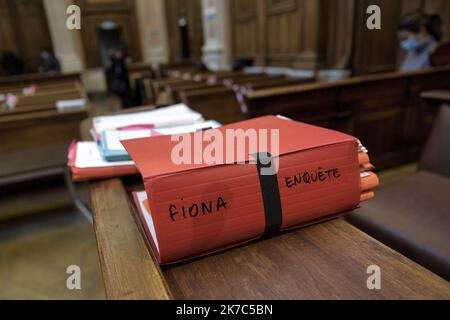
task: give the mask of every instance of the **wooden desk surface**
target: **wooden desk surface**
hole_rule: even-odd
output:
[[[430,91],[425,91],[421,93],[421,98],[425,99],[434,100],[438,100],[444,102],[442,103],[449,102],[450,102],[450,90],[428,90]]]
[[[223,252],[177,265],[161,267],[157,264],[141,232],[129,191],[144,188],[139,182],[126,183],[127,189],[120,179],[90,183],[90,193],[94,224],[106,293],[109,299],[312,299],[450,299],[450,284],[439,277],[360,231],[342,219],[335,220],[260,240]],[[369,265],[378,265],[381,269],[381,290],[368,290],[366,284],[368,276],[366,270]]]

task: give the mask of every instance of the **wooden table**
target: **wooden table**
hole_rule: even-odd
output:
[[[106,294],[109,299],[450,299],[450,283],[355,228],[343,218],[262,239],[227,251],[172,266],[159,266],[143,233],[130,192],[144,190],[140,176],[123,179],[113,179],[90,183],[90,195],[94,226]],[[381,290],[367,290],[367,267],[377,264],[381,269]],[[81,136],[89,140],[92,120],[88,119],[81,124]],[[129,109],[124,113],[152,109],[148,106],[137,109]]]
[[[357,229],[341,218],[324,223],[263,239],[223,252],[172,266],[158,266],[144,236],[129,191],[144,189],[138,178],[133,180],[124,182],[118,179],[90,183],[90,195],[94,221],[94,225],[106,293],[109,299],[333,299],[450,299],[450,284],[441,278]],[[381,290],[368,290],[366,283],[368,277],[367,268],[371,265],[378,265],[381,269]]]

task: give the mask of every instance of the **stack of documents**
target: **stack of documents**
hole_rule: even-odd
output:
[[[177,126],[190,125],[203,121],[203,116],[199,113],[192,110],[184,104],[178,104],[171,106],[149,111],[126,114],[96,117],[93,121],[93,131],[97,139],[105,130],[150,129],[157,129]]]
[[[85,181],[105,178],[118,177],[126,175],[130,175],[138,173],[135,165],[133,161],[108,162],[103,159],[100,153],[97,143],[93,141],[86,142],[73,142],[69,148],[68,165],[72,173],[72,179],[75,181]]]
[[[163,135],[170,135],[193,132],[201,130],[211,129],[220,127],[222,125],[216,121],[206,121],[189,125],[169,127],[156,129],[119,130],[107,130],[102,132],[100,143],[100,151],[103,157],[107,161],[120,161],[131,160],[131,158],[126,151],[121,142],[122,141],[131,139],[149,137]]]
[[[73,181],[82,181],[130,175],[138,172],[134,163],[123,146],[122,141],[130,139],[195,132],[220,127],[220,123],[213,121],[204,121],[202,115],[183,104],[176,105],[149,111],[109,116],[102,116],[93,119],[93,127],[91,131],[94,141],[88,142],[76,142],[71,145],[69,150],[68,165],[71,169]]]
[[[243,152],[230,159],[226,157],[212,162],[200,162],[174,163],[171,153],[177,143],[166,136],[125,140],[123,144],[134,161],[143,179],[145,191],[134,193],[134,198],[145,234],[160,264],[168,264],[208,254],[238,245],[265,235],[325,221],[349,213],[358,207],[361,202],[369,199],[367,192],[372,192],[378,183],[376,175],[370,171],[372,169],[365,148],[360,145],[357,139],[346,134],[274,116],[266,116],[221,127],[209,132],[224,136],[229,129],[242,131],[253,130],[279,131],[279,144],[258,144],[257,152]],[[198,137],[202,132],[187,134],[191,141],[201,141]],[[203,140],[203,151],[211,146]],[[226,154],[229,146],[224,146],[221,154]],[[197,149],[192,146],[188,153],[195,153]]]
[[[361,195],[361,202],[366,201],[372,199],[375,195],[373,191],[379,184],[379,180],[376,174],[372,171],[374,167],[370,162],[368,151],[361,143],[358,139],[358,159],[360,167],[361,187],[362,192]]]

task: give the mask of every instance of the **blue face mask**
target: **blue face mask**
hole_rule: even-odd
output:
[[[404,50],[409,51],[416,50],[420,45],[420,44],[416,39],[412,38],[407,38],[401,42],[401,46]]]

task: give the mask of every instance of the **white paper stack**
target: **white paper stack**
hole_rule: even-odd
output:
[[[108,161],[116,161],[131,160],[131,159],[123,146],[121,142],[125,140],[155,136],[160,135],[170,135],[195,132],[202,130],[217,128],[222,125],[216,121],[206,121],[188,125],[154,129],[126,130],[107,130],[103,132],[100,141],[100,151],[104,159]]]
[[[159,109],[149,111],[126,114],[107,116],[96,117],[93,121],[93,128],[95,133],[100,135],[107,130],[118,130],[129,127],[135,127],[140,128],[145,127],[154,129],[193,124],[204,121],[201,114],[191,109],[184,104],[175,105]]]
[[[63,112],[75,109],[84,109],[86,104],[86,100],[84,99],[72,99],[70,100],[60,100],[56,101],[56,107],[58,112]]]

